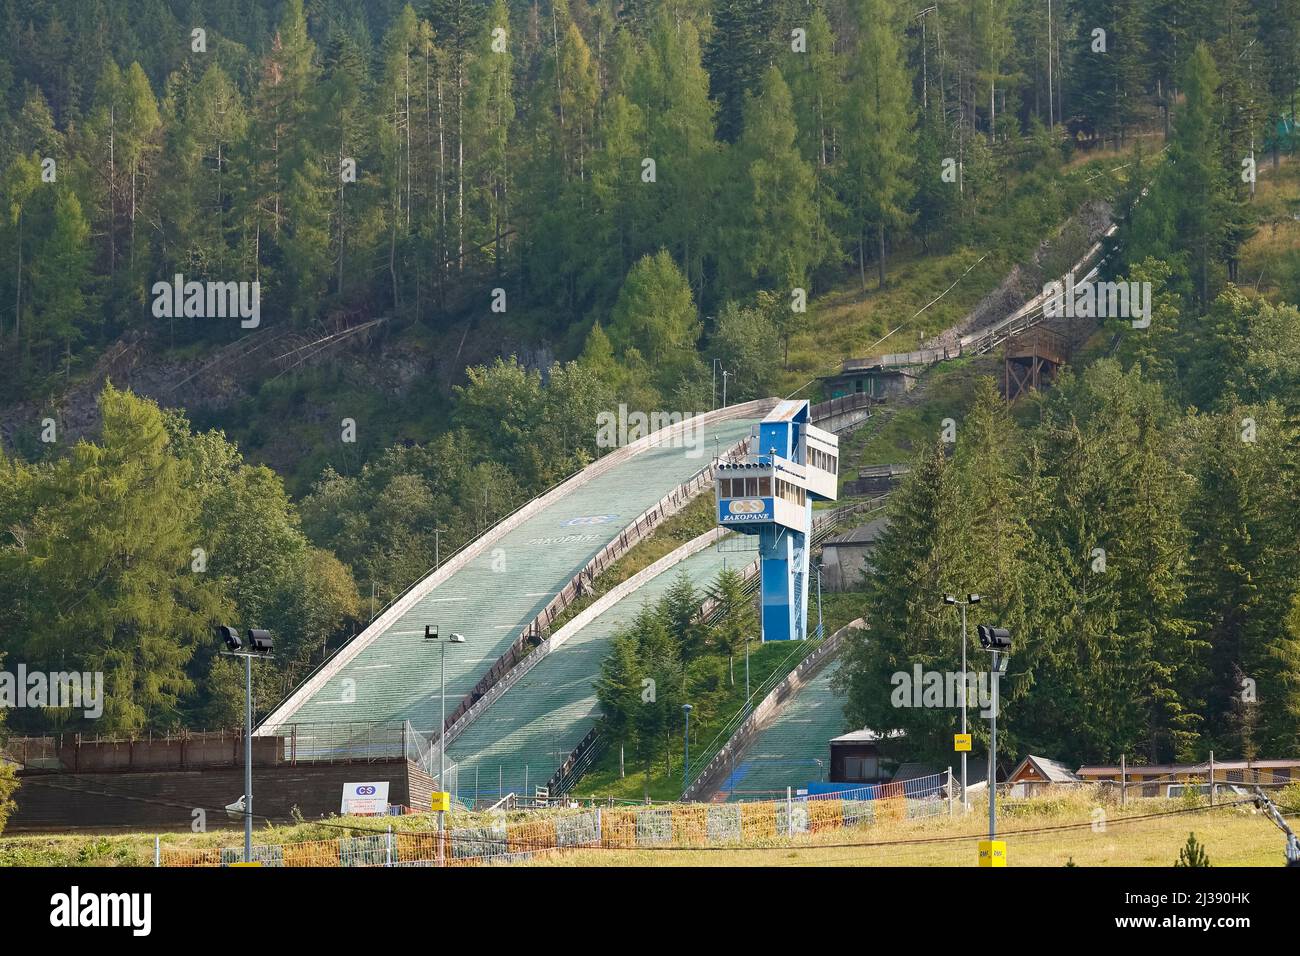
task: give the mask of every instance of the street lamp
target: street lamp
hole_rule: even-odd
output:
[[[1001,674],[1006,673],[1012,641],[1009,629],[979,624],[977,631],[981,647],[992,654],[992,690],[988,781],[989,791],[989,843],[996,839],[996,820],[995,816],[996,778],[997,716],[999,705],[999,687]]]
[[[252,829],[252,710],[251,665],[253,658],[270,659],[273,642],[269,630],[249,628],[247,632],[247,648],[234,627],[221,624],[214,629],[227,648],[223,655],[241,657],[245,660],[245,791],[243,803],[245,837],[244,862],[251,863]]]
[[[967,674],[967,637],[966,610],[967,606],[980,604],[982,597],[978,594],[968,594],[965,602],[959,601],[955,595],[944,595],[943,601],[946,605],[959,606],[961,610],[961,684],[962,688],[961,709],[961,732],[964,736],[967,732],[967,705],[969,694]],[[969,804],[967,794],[967,752],[963,750],[961,754],[961,771],[963,812],[969,812]]]
[[[445,786],[444,776],[445,770],[445,745],[444,741],[445,723],[445,655],[446,643],[465,644],[466,640],[462,634],[452,632],[446,642],[440,644],[440,720],[438,737],[439,741],[439,766],[438,781],[440,788]],[[425,625],[425,640],[439,640],[439,630],[438,625]]]
[[[691,704],[687,703],[681,706],[685,716],[684,743],[684,754],[683,785],[682,792],[684,797],[689,786],[689,720],[690,714],[693,708]]]

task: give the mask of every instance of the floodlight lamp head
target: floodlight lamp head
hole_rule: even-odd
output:
[[[448,640],[452,643],[463,644],[467,642],[464,636],[458,633],[452,633]]]
[[[1006,628],[997,627],[986,625],[978,625],[977,632],[981,647],[986,650],[997,652],[1009,652],[1012,643],[1010,631]]]
[[[270,630],[249,628],[247,634],[250,650],[255,653],[262,654],[268,654],[271,652],[273,643]]]
[[[981,603],[981,595],[977,594],[968,594],[967,600],[969,604],[975,605]]]
[[[230,626],[220,625],[215,628],[218,637],[222,640],[229,651],[234,652],[239,652],[242,648],[242,641],[236,629]]]
[[[424,628],[424,640],[437,640],[439,637],[439,626],[426,624]]]
[[[943,598],[944,604],[949,605],[956,605],[957,602],[955,596],[951,595],[945,594]]]

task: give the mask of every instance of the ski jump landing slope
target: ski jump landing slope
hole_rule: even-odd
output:
[[[441,645],[453,631],[464,635],[466,643],[446,645],[446,712],[451,713],[561,589],[641,514],[711,464],[716,446],[725,451],[747,437],[752,424],[769,410],[775,400],[760,400],[707,413],[703,417],[703,446],[683,439],[699,421],[667,427],[609,454],[508,517],[413,586],[274,710],[257,729],[260,736],[288,732],[290,725],[355,725],[406,721],[425,734],[438,727]],[[424,625],[437,625],[444,641],[425,641]]]
[[[459,798],[493,799],[510,792],[531,793],[534,785],[544,785],[600,716],[594,683],[617,631],[627,626],[643,607],[657,603],[679,574],[685,574],[697,588],[705,588],[725,565],[739,571],[755,557],[755,552],[720,553],[713,543],[719,536],[711,531],[651,566],[608,601],[602,601],[558,632],[553,640],[563,640],[563,645],[542,659],[464,731],[448,744],[448,758],[460,767]],[[683,558],[679,552],[694,551]]]

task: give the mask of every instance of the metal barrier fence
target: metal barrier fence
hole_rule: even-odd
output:
[[[253,846],[253,860],[265,866],[305,867],[481,865],[518,862],[540,854],[579,849],[631,850],[649,847],[734,846],[888,822],[937,816],[952,813],[951,780],[946,773],[895,785],[891,784],[836,793],[732,804],[674,804],[619,808],[599,807],[582,810],[545,811],[513,820],[502,818],[476,826],[450,828],[443,833],[394,831],[291,844]],[[173,867],[217,867],[243,862],[243,847],[193,849],[158,847],[157,865]]]

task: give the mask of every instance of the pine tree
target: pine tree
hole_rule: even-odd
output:
[[[627,749],[637,750],[638,713],[641,703],[643,672],[641,663],[639,642],[634,632],[626,631],[616,635],[612,640],[610,653],[601,661],[600,676],[594,684],[605,727],[619,747],[620,778],[624,777],[624,754]]]
[[[1296,547],[1293,527],[1295,509],[1293,431],[1285,422],[1276,404],[1258,407],[1239,405],[1192,421],[1198,489],[1188,509],[1188,526],[1196,542],[1191,554],[1187,615],[1198,623],[1198,637],[1209,646],[1209,676],[1204,713],[1208,732],[1220,753],[1233,751],[1233,719],[1245,695],[1265,701],[1286,700],[1288,671],[1273,650],[1279,634],[1285,634],[1300,551]],[[1288,746],[1296,726],[1283,708],[1267,707],[1258,731],[1261,744]],[[1240,678],[1250,678],[1250,689]]]
[[[851,638],[832,681],[836,691],[846,697],[845,712],[849,724],[882,732],[901,730],[908,734],[909,752],[918,759],[947,752],[946,738],[952,731],[951,712],[941,708],[910,706],[911,694],[903,707],[891,700],[902,689],[900,674],[910,681],[917,666],[923,671],[957,671],[961,657],[958,621],[942,603],[942,595],[962,589],[956,539],[959,493],[944,443],[937,440],[923,451],[904,483],[892,494],[888,508],[889,523],[874,552],[863,616],[870,622],[870,629]]]
[[[611,316],[607,332],[617,354],[624,356],[629,349],[635,349],[652,364],[661,387],[668,388],[677,382],[684,370],[699,362],[694,350],[701,331],[697,310],[687,281],[667,251],[661,250],[653,256],[647,255],[637,262],[628,273]]]
[[[707,632],[698,618],[703,596],[697,592],[688,574],[683,570],[674,578],[658,605],[668,632],[677,643],[679,655],[684,664],[703,654]]]
[[[334,205],[331,247],[335,265],[334,293],[342,297],[346,290],[350,241],[358,241],[352,237],[367,199],[367,178],[364,173],[370,145],[363,98],[366,79],[366,67],[353,41],[345,34],[339,34],[332,41],[326,54],[322,80],[317,92],[318,123],[327,132],[325,140],[330,146],[330,158],[325,167],[335,182],[336,201]],[[349,160],[353,165],[355,181],[344,173]]]
[[[502,53],[489,48],[474,59],[471,69],[471,83],[468,107],[474,139],[471,179],[474,183],[474,219],[488,227],[483,241],[490,241],[495,269],[498,276],[503,273],[508,240],[505,234],[510,217],[510,141],[515,109],[512,89],[513,60],[508,43]],[[488,17],[494,28],[509,30],[509,16],[504,0],[496,0]],[[490,30],[481,41],[489,45],[493,40]],[[582,135],[589,136],[591,131],[586,129]]]
[[[697,299],[704,289],[704,265],[712,232],[716,181],[719,174],[715,136],[715,105],[708,96],[709,76],[701,64],[698,29],[689,20],[678,26],[666,8],[660,12],[640,58],[632,84],[632,97],[648,124],[645,157],[655,161],[656,182],[638,184],[642,189],[653,190],[653,220],[647,227],[653,242],[669,250],[681,266]]]
[[[1144,29],[1142,3],[1137,0],[1089,0],[1087,4],[1079,3],[1076,15],[1075,66],[1070,76],[1073,102],[1077,103],[1095,135],[1103,141],[1110,139],[1121,149],[1124,145],[1126,133],[1138,120],[1144,92],[1143,85],[1148,57],[1146,33]],[[1104,30],[1104,36],[1096,34],[1096,30]],[[1104,42],[1104,49],[1097,48]]]
[[[1194,833],[1189,833],[1188,839],[1184,847],[1180,849],[1178,859],[1173,866],[1185,868],[1202,868],[1211,866],[1203,845],[1198,842]]]
[[[1300,0],[1256,0],[1255,7],[1259,43],[1262,48],[1259,56],[1262,78],[1263,111],[1274,170],[1280,166],[1281,128],[1283,117],[1289,113],[1295,117],[1296,76],[1300,74]]]
[[[24,283],[30,260],[24,253],[33,241],[28,230],[24,229],[30,203],[40,184],[40,156],[34,153],[29,157],[19,154],[8,168],[0,174],[0,198],[4,203],[6,239],[13,251],[13,291],[12,308],[14,336],[21,337],[24,306],[29,299]]]
[[[445,155],[441,203],[443,228],[446,232],[449,255],[445,257],[454,273],[463,271],[466,251],[466,139],[466,101],[469,79],[469,63],[473,55],[474,43],[481,26],[471,0],[432,0],[430,8],[433,31],[445,60],[445,92],[440,92],[439,120],[440,144],[445,143]]]
[[[814,8],[806,27],[806,53],[790,52],[783,53],[782,71],[790,89],[798,131],[797,142],[804,159],[811,164],[814,177],[813,199],[817,215],[813,240],[814,262],[838,266],[844,254],[839,236],[833,225],[843,220],[844,211],[834,189],[833,164],[837,158],[838,122],[842,112],[841,104],[843,95],[841,59],[835,50],[835,39],[825,14],[820,8]]]
[[[1226,183],[1219,161],[1219,134],[1217,129],[1220,112],[1215,92],[1219,85],[1219,74],[1207,46],[1198,45],[1187,65],[1183,82],[1185,105],[1176,118],[1174,139],[1170,149],[1169,167],[1171,171],[1169,190],[1178,203],[1173,221],[1175,235],[1182,237],[1196,281],[1196,297],[1203,306],[1210,302],[1210,266],[1223,240],[1227,217],[1225,206]]]
[[[1046,588],[1057,623],[1043,632],[1052,645],[1044,648],[1035,681],[1034,723],[1078,759],[1111,759],[1115,753],[1145,752],[1153,762],[1188,756],[1198,729],[1194,718],[1204,647],[1183,615],[1190,541],[1182,523],[1188,492],[1188,478],[1177,466],[1165,424],[1172,416],[1158,388],[1107,359],[1092,365],[1079,379],[1067,379],[1052,397],[1042,460],[1051,486],[1039,526]]]
[[[210,626],[232,609],[209,579],[188,569],[193,547],[198,546],[197,507],[185,488],[190,469],[172,454],[162,414],[154,404],[107,386],[99,398],[103,421],[101,443],[80,442],[69,456],[41,469],[28,492],[32,507],[24,522],[25,549],[5,552],[6,574],[29,594],[18,633],[26,635],[18,649],[34,669],[103,671],[105,688],[104,714],[96,726],[108,733],[177,727],[181,698],[192,686],[185,668],[197,643],[210,640]]]
[[[71,375],[72,346],[81,336],[81,325],[88,310],[86,293],[90,282],[91,249],[89,245],[90,228],[84,217],[76,193],[62,189],[54,203],[53,218],[48,236],[42,244],[32,269],[31,296],[34,307],[30,338],[34,345],[44,345],[51,349],[61,343],[64,347],[67,377]]]
[[[416,79],[419,27],[414,11],[407,4],[384,36],[384,75],[376,91],[376,115],[379,119],[377,137],[384,194],[387,239],[385,257],[392,307],[400,311],[403,307],[403,288],[407,270],[406,256],[412,233],[413,199],[413,108],[417,94]]]
[[[728,683],[735,687],[735,674],[734,663],[736,655],[744,650],[747,642],[757,636],[758,624],[754,598],[744,593],[744,580],[740,572],[733,568],[726,568],[717,575],[709,591],[709,596],[716,604],[717,615],[710,631],[710,641],[728,656]]]
[[[773,36],[776,24],[774,4],[769,0],[717,0],[713,5],[713,29],[705,52],[705,67],[709,74],[711,95],[719,102],[718,117],[718,135],[726,142],[735,142],[742,132],[744,105],[748,95],[757,95],[773,60],[776,47]]]
[[[899,38],[899,17],[891,0],[861,0],[855,5],[860,32],[859,47],[853,57],[849,92],[845,100],[842,183],[843,200],[855,223],[860,271],[865,289],[864,263],[867,232],[875,232],[879,285],[883,288],[886,277],[886,235],[889,230],[904,227],[912,220],[907,208],[913,190],[907,170],[914,134],[910,79],[905,72]]]
[[[815,240],[821,230],[813,198],[814,180],[810,167],[801,157],[795,145],[796,128],[790,95],[779,70],[774,65],[763,80],[761,94],[748,99],[745,106],[745,128],[735,152],[748,173],[744,201],[738,205],[743,224],[735,234],[743,239],[743,258],[748,274],[785,293],[796,287],[806,288],[808,277],[818,264]]]

